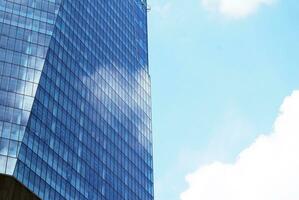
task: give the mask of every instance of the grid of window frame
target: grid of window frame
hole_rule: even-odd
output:
[[[16,79],[32,85],[31,93],[25,89],[25,94],[7,90],[14,95],[21,95],[32,98],[21,105],[20,111],[27,113],[25,122],[20,124],[22,143],[18,145],[19,153],[14,176],[42,199],[96,199],[153,200],[153,178],[150,79],[148,71],[146,8],[141,0],[111,0],[107,1],[97,0],[76,1],[72,0],[65,0],[59,1],[49,0],[48,4],[43,5],[40,0],[21,0],[33,6],[25,6],[9,1],[13,5],[0,6],[0,11],[14,14],[20,11],[16,21],[9,16],[4,16],[3,20],[4,24],[9,23],[18,30],[25,29],[36,35],[29,42],[31,46],[41,48],[40,52],[32,49],[23,55],[34,57],[34,67],[27,67],[28,75]],[[18,38],[11,43],[21,43],[23,38]],[[20,53],[17,48],[12,48],[12,53]],[[2,109],[11,108],[6,103]],[[8,41],[5,48],[9,53]],[[15,64],[15,59],[11,59],[11,64]],[[0,124],[0,129],[4,127],[4,123]],[[55,9],[49,7],[54,3]],[[43,10],[52,12],[44,14]],[[13,75],[8,78],[17,76]]]
[[[4,0],[0,2],[0,101],[0,122],[2,129],[0,129],[0,173],[12,175],[17,161],[17,156],[31,109],[41,73],[43,65],[53,28],[55,15],[58,11],[58,1],[48,0],[44,1],[38,0],[28,0],[18,1]]]

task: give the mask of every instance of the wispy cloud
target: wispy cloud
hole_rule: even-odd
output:
[[[299,182],[299,125],[298,121],[299,117],[299,91],[295,91],[292,95],[286,98],[280,110],[280,113],[274,125],[273,133],[269,135],[260,136],[251,146],[240,153],[236,162],[232,164],[228,164],[217,162],[200,168],[195,172],[185,177],[190,186],[185,192],[181,194],[181,200],[248,200],[280,200],[284,199],[291,200],[299,200],[299,192],[298,188]]]
[[[174,5],[170,2],[167,2],[163,3],[158,3],[151,6],[152,13],[153,12],[154,12],[163,17],[167,16],[171,11],[173,6]]]
[[[264,6],[268,6],[273,4],[275,0],[201,0],[203,7],[210,11],[218,13],[227,17],[238,19],[246,17],[256,12],[259,7]]]

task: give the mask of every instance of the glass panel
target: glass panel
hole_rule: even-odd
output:
[[[7,162],[6,173],[9,175],[13,175],[14,170],[16,165],[17,160],[16,158],[12,158],[8,157]]]
[[[0,154],[3,155],[7,156],[8,154],[9,140],[3,138],[1,139],[0,140]]]
[[[0,173],[5,173],[7,158],[8,157],[0,155]]]

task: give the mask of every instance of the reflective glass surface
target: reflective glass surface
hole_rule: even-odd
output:
[[[28,120],[43,67],[46,55],[53,29],[56,15],[58,11],[60,0],[1,0],[0,3],[0,173],[12,175],[17,161],[17,156]]]
[[[148,69],[147,42],[147,23],[146,2],[138,0],[60,0],[0,0],[0,63],[0,82],[0,173],[11,174],[42,199],[64,199],[153,200],[152,142],[150,80]]]

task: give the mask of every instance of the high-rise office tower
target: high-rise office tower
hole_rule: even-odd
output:
[[[59,200],[153,200],[153,178],[150,79],[148,68],[147,41],[147,9],[145,0],[0,0],[0,199],[7,200],[15,199],[20,200],[38,199]]]

